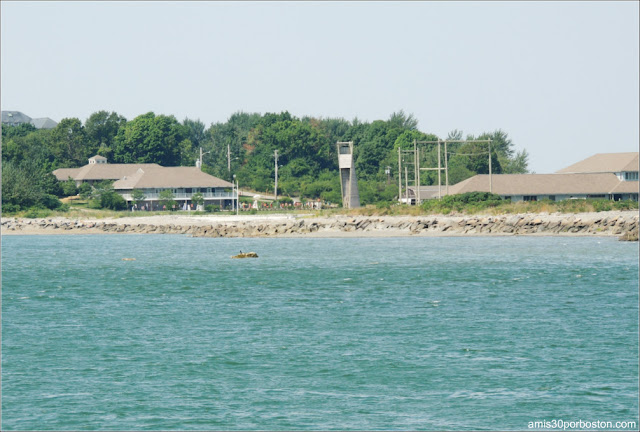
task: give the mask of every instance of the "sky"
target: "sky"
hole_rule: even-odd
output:
[[[536,173],[551,173],[599,152],[638,152],[639,138],[639,3],[635,1],[609,2],[128,2],[1,2],[1,109],[20,111],[33,118],[49,117],[57,121],[70,116],[84,120],[99,110],[114,111],[130,119],[147,112],[200,120],[207,125],[226,121],[234,112],[289,112],[294,115],[367,121],[385,120],[401,109],[417,118],[419,130],[444,138],[454,129],[475,135],[501,129],[511,138],[515,149],[529,152],[529,168]]]

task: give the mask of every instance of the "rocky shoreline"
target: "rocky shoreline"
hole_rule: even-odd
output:
[[[73,219],[57,218],[35,219],[3,218],[1,223],[2,235],[23,234],[101,234],[105,233],[132,234],[181,234],[198,237],[357,237],[511,235],[552,235],[617,236],[625,240],[638,240],[638,211],[616,211],[610,212],[571,214],[537,214],[444,216],[440,215],[412,216],[369,216],[297,217],[284,215],[265,217],[173,216],[127,217],[115,219]]]

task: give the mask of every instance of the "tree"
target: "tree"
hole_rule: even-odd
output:
[[[501,160],[501,164],[503,165],[503,172],[506,174],[523,174],[529,172],[528,167],[528,158],[529,156],[527,151],[524,149],[516,153],[514,157],[506,160]]]
[[[93,189],[91,185],[89,183],[83,182],[78,188],[78,193],[82,199],[88,199],[91,195]]]
[[[70,179],[70,176],[68,180],[63,182],[62,185],[63,196],[75,196],[78,192],[75,181],[71,178]]]
[[[126,124],[126,118],[114,112],[110,113],[104,110],[93,113],[86,121],[84,126],[90,149],[96,149],[96,153],[111,159],[113,150],[114,142],[119,130]]]
[[[87,145],[85,130],[78,118],[65,118],[52,130],[51,137],[51,149],[60,166],[76,167],[86,164],[88,159],[96,150]]]
[[[116,136],[113,154],[114,161],[118,163],[155,163],[165,166],[175,166],[179,164],[180,158],[180,143],[187,138],[187,130],[173,116],[155,115],[152,111],[134,119],[121,128]]]
[[[399,110],[401,111],[392,113],[390,117],[388,122],[390,127],[395,128],[410,130],[417,130],[418,121],[413,114],[406,115],[403,110]]]
[[[60,187],[56,179],[52,174],[41,169],[34,160],[26,160],[17,165],[10,161],[3,163],[2,170],[2,203],[5,210],[16,211],[33,207],[56,209],[62,204],[56,196],[60,191]]]
[[[114,210],[124,210],[127,206],[126,202],[122,196],[113,190],[109,190],[102,193],[100,199],[100,203],[101,207]]]
[[[202,193],[198,192],[192,195],[192,202],[196,204],[196,206],[200,206],[204,204],[204,197]]]
[[[180,155],[180,165],[185,166],[193,166],[195,162],[199,157],[199,152],[200,148],[210,147],[209,142],[211,138],[209,134],[206,133],[205,126],[200,120],[193,120],[186,118],[183,122],[186,132],[186,139],[181,142]]]
[[[173,193],[171,189],[163,189],[159,194],[159,200],[160,204],[164,206],[166,209],[170,209],[174,208],[177,204]]]
[[[457,165],[463,167],[476,174],[489,174],[489,163],[488,144],[484,143],[476,143],[472,142],[463,144],[455,155],[449,159],[449,165]],[[491,170],[493,174],[498,174],[502,173],[502,167],[495,149],[492,146],[491,153]]]
[[[139,189],[133,189],[131,194],[134,201],[138,207],[141,207],[146,197],[143,191]]]
[[[33,132],[37,131],[34,125],[30,123],[23,123],[16,126],[12,126],[7,124],[2,124],[2,136],[3,142],[6,138],[19,137],[23,137]]]

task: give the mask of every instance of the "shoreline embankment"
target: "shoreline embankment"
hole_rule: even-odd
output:
[[[455,215],[391,216],[294,216],[290,215],[190,216],[169,215],[99,219],[84,218],[72,219],[58,217],[39,219],[3,218],[1,224],[1,235],[75,234],[182,234],[197,237],[388,237],[415,236],[483,236],[492,235],[615,236],[629,240],[638,240],[638,211],[611,211],[594,213],[559,214]]]

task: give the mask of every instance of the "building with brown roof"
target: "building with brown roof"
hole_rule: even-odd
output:
[[[94,156],[87,165],[77,168],[61,168],[52,172],[59,181],[65,181],[70,178],[75,180],[77,187],[84,183],[93,184],[100,181],[109,180],[115,181],[120,179],[127,175],[131,175],[139,169],[143,168],[160,167],[158,164],[109,164],[100,160],[96,161]]]
[[[571,199],[588,199],[632,200],[638,201],[639,184],[638,177],[638,152],[633,153],[610,153],[598,154],[563,169],[554,174],[509,174],[477,175],[447,188],[441,186],[441,193],[451,195],[472,192],[490,192],[515,201],[535,201],[545,199],[556,201]],[[421,199],[437,198],[437,194],[422,193],[421,187]]]
[[[100,156],[91,157],[88,164],[79,168],[64,168],[56,170],[52,173],[61,181],[65,181],[71,178],[79,185],[86,182],[92,184],[99,181],[112,180],[114,189],[118,193],[127,201],[129,207],[134,206],[133,191],[140,190],[144,195],[143,206],[147,209],[161,209],[163,205],[159,204],[160,194],[163,190],[171,190],[175,201],[183,208],[196,208],[192,204],[192,198],[194,193],[201,193],[204,199],[204,205],[218,205],[222,208],[237,205],[237,196],[231,183],[205,173],[195,167],[163,167],[157,164],[108,164],[106,158]]]
[[[621,181],[628,180],[638,180],[639,152],[629,152],[627,153],[603,153],[597,154],[558,171],[559,174],[590,173],[614,173]]]
[[[205,201],[203,205],[218,205],[222,208],[235,205],[236,197],[233,184],[205,173],[195,167],[170,167],[154,166],[156,167],[140,168],[134,173],[114,182],[114,190],[123,196],[128,203],[133,203],[133,189],[141,190],[145,197],[145,203],[154,209],[162,207],[159,203],[160,193],[164,190],[171,190],[174,198],[182,208],[192,208],[192,196],[196,193],[201,193]]]

